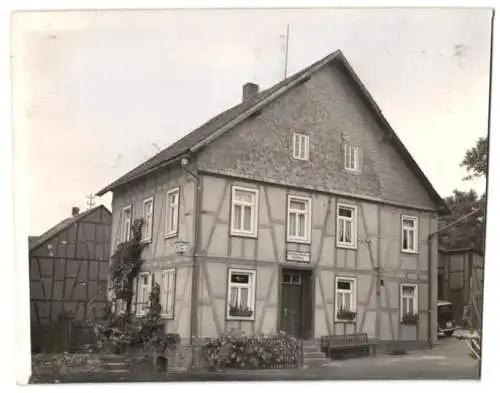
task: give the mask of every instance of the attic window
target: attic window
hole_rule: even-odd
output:
[[[294,133],[293,136],[293,158],[301,160],[309,160],[309,136],[304,134]]]
[[[344,168],[347,170],[352,171],[356,171],[358,170],[358,166],[359,152],[358,147],[347,145],[345,145],[344,152]]]

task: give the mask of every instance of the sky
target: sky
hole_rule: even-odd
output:
[[[13,74],[14,134],[22,135],[14,149],[18,157],[24,157],[26,169],[29,235],[38,235],[70,215],[72,205],[86,209],[86,196],[97,191],[220,112],[240,102],[242,85],[250,80],[264,89],[282,80],[285,74],[289,76],[334,51],[341,49],[372,95],[393,128],[442,197],[450,195],[455,188],[484,190],[484,181],[464,182],[465,170],[459,166],[466,150],[473,146],[478,138],[487,135],[490,64],[491,9],[326,9],[320,10],[269,10],[110,11],[32,12],[17,15],[13,21]],[[111,197],[109,193],[95,201],[110,207]],[[287,23],[290,27],[287,62],[285,39]]]

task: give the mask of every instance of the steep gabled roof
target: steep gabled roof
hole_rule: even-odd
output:
[[[45,243],[75,223],[83,219],[99,209],[102,208],[111,215],[111,213],[104,205],[100,205],[93,208],[71,217],[63,220],[53,227],[51,228],[41,235],[35,238],[34,236],[30,236],[29,251],[32,251]]]
[[[264,90],[258,94],[229,109],[208,121],[201,126],[177,141],[151,158],[141,164],[95,194],[100,197],[107,192],[138,178],[169,163],[174,160],[179,159],[190,151],[195,146],[203,142],[225,126],[248,113],[253,112],[258,105],[284,88],[287,90],[311,70],[334,58],[341,51],[337,51],[310,66],[287,78],[268,89]]]
[[[35,244],[37,241],[39,237],[40,236],[29,236],[28,239],[29,245],[29,249],[31,249],[31,246]]]
[[[119,187],[179,160],[184,156],[197,151],[202,147],[239,124],[256,112],[262,109],[294,87],[310,78],[313,73],[334,62],[339,63],[354,83],[363,98],[381,125],[383,130],[387,135],[387,139],[393,143],[406,164],[419,180],[429,194],[434,203],[444,211],[448,212],[446,205],[385,118],[382,112],[341,51],[338,50],[266,90],[218,115],[148,160],[138,166],[98,192],[96,195],[100,196]]]

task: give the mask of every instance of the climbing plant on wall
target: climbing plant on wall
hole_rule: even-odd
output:
[[[119,244],[116,249],[111,258],[110,274],[111,282],[111,289],[113,290],[115,299],[124,301],[127,305],[127,312],[130,312],[133,289],[133,280],[137,275],[140,269],[142,263],[141,254],[145,244],[141,242],[142,238],[142,229],[144,222],[143,218],[139,218],[134,220],[131,230],[132,234],[130,239]]]

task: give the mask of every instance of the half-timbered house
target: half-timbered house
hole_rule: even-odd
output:
[[[473,248],[467,248],[463,249],[439,249],[438,278],[438,299],[442,300],[446,300],[452,303],[452,307],[453,317],[458,325],[465,328],[479,329],[482,321],[482,312],[484,284],[484,253],[482,250]]]
[[[98,195],[113,192],[112,248],[130,236],[130,221],[141,216],[145,218],[143,266],[135,285],[135,311],[142,314],[153,281],[161,283],[165,329],[184,337],[212,337],[237,327],[250,335],[282,330],[304,339],[318,338],[323,335],[365,331],[373,340],[427,343],[436,337],[437,243],[430,235],[437,229],[437,217],[444,208],[444,203],[388,123],[341,51],[337,51],[262,92],[255,83],[244,84],[242,102],[219,115],[101,190]],[[405,314],[418,314],[418,324],[402,323]]]
[[[59,322],[67,318],[74,321],[93,320],[100,316],[106,299],[107,287],[107,278],[109,270],[109,250],[112,218],[111,213],[106,207],[101,205],[80,213],[78,208],[73,208],[71,216],[65,219],[39,236],[29,238],[29,253],[31,338],[33,351],[48,351],[69,350],[70,343],[63,336],[66,329]]]

